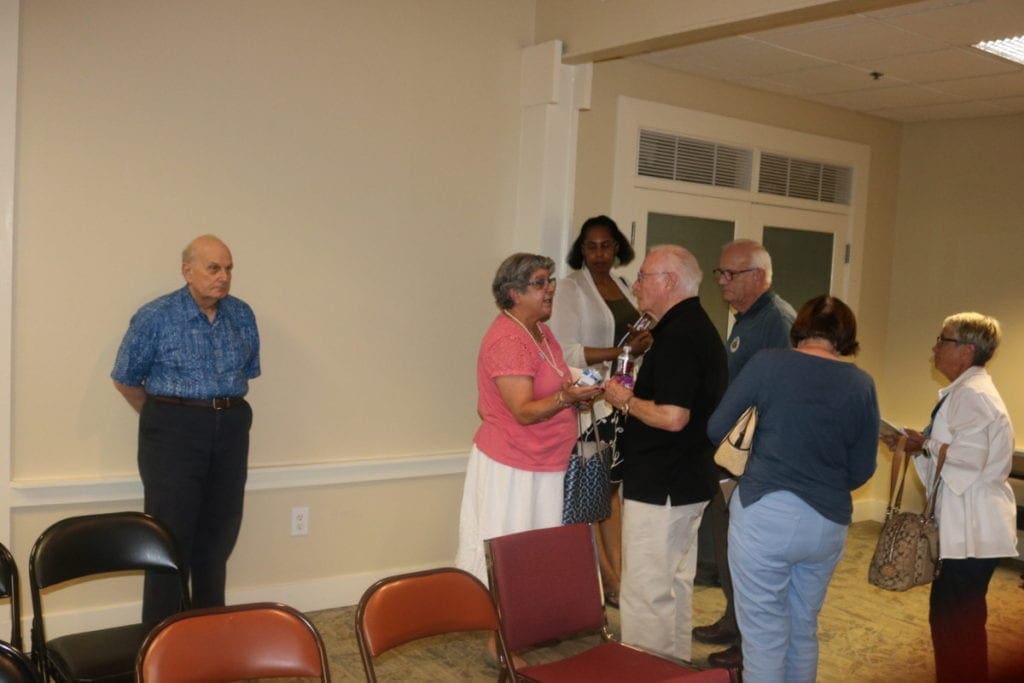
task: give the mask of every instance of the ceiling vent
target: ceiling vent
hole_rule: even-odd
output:
[[[852,179],[852,168],[832,165],[762,152],[760,159],[759,192],[769,194],[836,204],[850,205]]]
[[[750,190],[753,151],[707,141],[687,138],[659,132],[641,129],[640,134],[637,168],[638,175],[663,179],[746,190]]]

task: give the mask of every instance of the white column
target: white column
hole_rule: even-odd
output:
[[[579,109],[589,109],[592,64],[570,66],[561,64],[562,41],[551,41],[523,49],[521,80],[521,133],[514,249],[548,255],[558,263],[560,274],[565,268],[564,259],[575,228],[571,225],[574,201],[576,151]]]
[[[12,533],[11,524],[11,472],[12,362],[13,250],[16,124],[19,27],[19,0],[0,0],[0,541],[10,547]]]

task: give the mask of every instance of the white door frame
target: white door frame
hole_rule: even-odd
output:
[[[865,145],[623,96],[618,99],[615,147],[615,163],[611,205],[612,217],[635,233],[634,245],[642,253],[646,248],[646,207],[666,207],[665,212],[728,219],[730,215],[737,216],[737,236],[759,239],[765,222],[757,223],[762,217],[787,218],[767,222],[794,227],[817,224],[816,230],[827,229],[836,235],[833,274],[833,292],[842,298],[856,311],[859,303],[863,245],[865,231],[870,148]],[[753,188],[757,186],[757,160],[761,151],[780,153],[800,158],[815,159],[853,168],[853,183],[850,206],[808,201],[758,193],[756,189],[748,190],[716,187],[638,176],[636,168],[640,129],[650,129],[752,149],[755,153]],[[735,207],[728,212],[716,215],[704,213],[711,206],[727,207],[734,203],[746,205],[746,210]],[[633,276],[638,264],[627,270]]]

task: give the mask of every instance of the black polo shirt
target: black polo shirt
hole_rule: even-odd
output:
[[[689,409],[691,418],[683,430],[676,433],[651,427],[633,416],[629,417],[622,435],[623,471],[623,494],[626,499],[661,505],[670,499],[673,506],[710,500],[717,484],[713,463],[714,446],[707,437],[707,422],[725,391],[728,379],[727,360],[724,346],[714,326],[696,296],[675,304],[652,329],[653,343],[645,356],[637,378],[634,394],[638,398]]]

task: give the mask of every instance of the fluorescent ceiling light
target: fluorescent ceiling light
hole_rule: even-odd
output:
[[[1007,38],[980,42],[974,45],[974,47],[1009,60],[1019,64],[1024,64],[1024,36],[1016,36]]]

